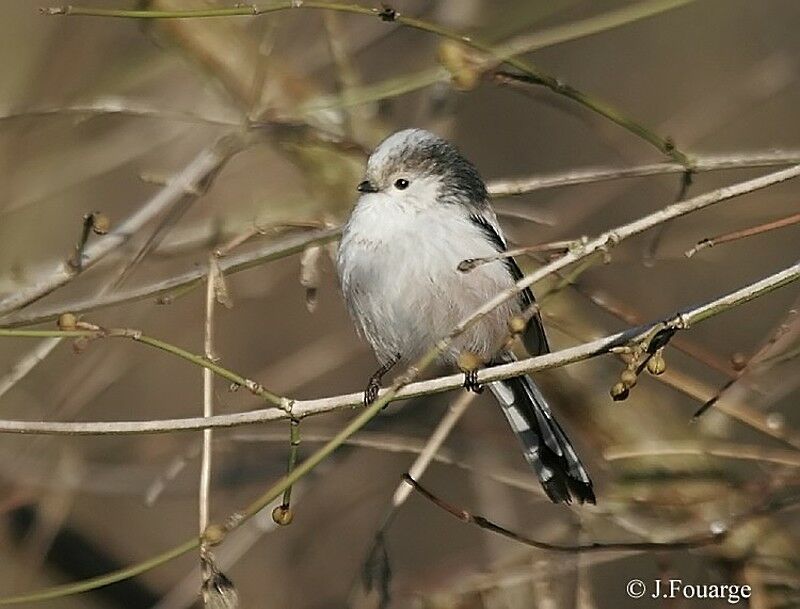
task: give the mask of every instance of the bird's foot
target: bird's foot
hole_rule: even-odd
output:
[[[364,393],[364,397],[363,401],[365,407],[369,406],[376,400],[380,390],[381,386],[380,379],[374,376],[370,378]]]
[[[397,354],[394,358],[383,365],[371,376],[364,392],[364,406],[370,406],[377,399],[381,386],[381,381],[383,377],[397,362],[400,358],[400,354]]]
[[[465,376],[463,385],[466,390],[479,394],[483,392],[484,388],[479,382],[477,376],[479,371],[475,370],[465,372]]]

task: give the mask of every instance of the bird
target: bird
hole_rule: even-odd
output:
[[[364,179],[356,186],[360,195],[342,230],[336,261],[342,296],[358,333],[370,344],[381,367],[370,378],[365,391],[365,403],[372,403],[377,397],[382,377],[397,364],[412,365],[471,313],[524,276],[514,259],[503,255],[508,245],[490,202],[487,189],[476,167],[450,142],[426,130],[415,128],[398,131],[383,140],[368,157]],[[529,375],[487,383],[522,446],[523,455],[534,470],[547,496],[555,503],[596,503],[592,482],[571,441],[555,417],[545,397]],[[521,340],[531,357],[550,352],[547,336],[531,290],[527,289],[490,312],[453,339],[439,356],[440,363],[465,371],[465,389],[481,392],[475,371],[463,367],[464,354],[470,354],[486,367],[516,360],[508,346],[510,318],[527,320]],[[493,257],[497,258],[465,272],[458,267],[464,260]]]

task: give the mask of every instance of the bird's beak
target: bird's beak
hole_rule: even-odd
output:
[[[363,193],[374,193],[378,192],[378,188],[373,185],[369,180],[363,180],[357,187],[357,191]]]

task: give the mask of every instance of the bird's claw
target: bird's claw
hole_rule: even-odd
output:
[[[477,369],[472,371],[465,372],[465,376],[463,386],[466,390],[474,393],[479,394],[483,392],[484,388],[479,382],[477,377],[478,373]]]
[[[364,397],[363,401],[365,407],[367,407],[374,403],[378,396],[381,386],[379,380],[371,378],[364,392]]]

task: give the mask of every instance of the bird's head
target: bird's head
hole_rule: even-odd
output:
[[[480,204],[487,199],[486,187],[476,169],[452,144],[427,131],[419,129],[409,129],[393,133],[377,147],[368,160],[365,178],[357,187],[362,196],[379,196],[385,199],[386,203],[421,208],[444,204]]]

